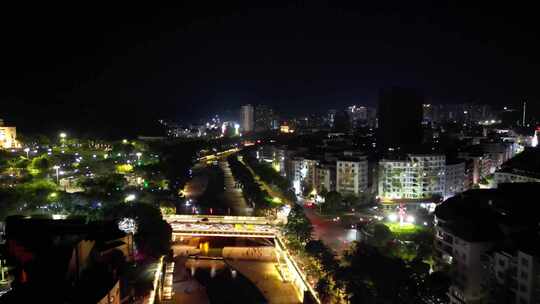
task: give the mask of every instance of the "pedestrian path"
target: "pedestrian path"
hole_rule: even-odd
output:
[[[227,264],[238,271],[256,285],[267,301],[271,304],[291,304],[302,303],[297,292],[292,283],[283,281],[276,267],[276,262],[270,262],[248,261],[232,260],[226,259]]]
[[[172,271],[172,281],[171,300],[166,303],[183,303],[204,304],[208,304],[209,302],[208,296],[205,287],[200,284],[186,269],[187,256],[182,254],[176,256],[172,264],[174,268],[167,271]]]

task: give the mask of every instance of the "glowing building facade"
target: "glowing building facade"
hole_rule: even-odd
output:
[[[336,167],[336,191],[343,194],[352,194],[357,195],[361,192],[364,192],[368,187],[368,162],[366,156],[361,158],[342,158],[337,160]]]
[[[17,140],[16,131],[16,127],[10,126],[4,126],[3,120],[0,119],[0,148],[3,149],[8,149],[19,148],[20,144]]]
[[[404,159],[382,159],[379,163],[379,195],[382,200],[403,199],[428,199],[436,196],[443,197],[445,189],[445,156],[436,154],[408,154]]]
[[[254,108],[251,104],[247,104],[242,106],[240,112],[240,122],[241,120],[240,126],[241,132],[246,133],[253,132],[254,130]]]

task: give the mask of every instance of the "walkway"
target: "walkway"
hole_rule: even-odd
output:
[[[269,304],[289,304],[302,303],[297,292],[291,283],[287,283],[283,282],[276,268],[276,262],[240,261],[227,259],[226,261],[230,266],[238,271],[256,285],[258,289],[262,292]]]
[[[172,288],[173,290],[173,299],[172,303],[179,303],[208,304],[209,300],[205,288],[196,280],[192,276],[186,269],[186,267],[190,268],[190,265],[185,264],[189,261],[185,255],[177,255],[175,258]]]

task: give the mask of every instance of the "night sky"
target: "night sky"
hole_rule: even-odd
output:
[[[130,5],[119,7],[104,6],[38,7],[3,7],[0,14],[2,55],[0,97],[0,117],[17,124],[20,129],[30,131],[68,128],[137,133],[146,128],[148,121],[158,117],[189,121],[227,110],[235,110],[243,103],[267,103],[285,113],[313,112],[355,104],[375,104],[378,88],[396,85],[420,88],[433,103],[456,103],[473,101],[498,105],[518,103],[525,98],[532,104],[539,103],[538,81],[540,45],[536,11],[531,7],[492,7],[459,7],[420,2],[399,1],[399,7],[353,6],[345,2],[299,1],[251,1],[247,2],[213,1],[189,1],[194,4],[173,8],[153,8]],[[267,7],[252,7],[266,3]]]

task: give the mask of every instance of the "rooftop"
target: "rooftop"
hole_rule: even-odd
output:
[[[365,157],[346,156],[340,156],[339,158],[338,156],[338,161],[351,162],[358,162],[367,160],[368,159],[364,156]]]
[[[532,183],[522,183],[518,184],[501,184],[498,189],[484,189],[470,190],[450,198],[438,206],[435,211],[436,217],[441,221],[441,225],[465,240],[478,242],[495,240],[502,237],[502,231],[521,230],[537,226],[540,220],[539,207],[535,199],[538,190],[538,184]]]
[[[508,161],[503,164],[501,170],[498,172],[503,172],[516,174],[530,176],[540,178],[540,148],[529,148],[524,151]]]

